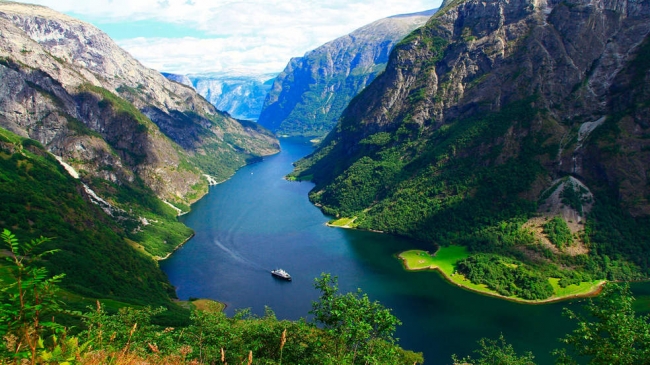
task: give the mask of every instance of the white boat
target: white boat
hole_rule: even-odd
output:
[[[277,270],[272,270],[271,273],[273,276],[286,280],[291,281],[292,279],[289,273],[282,269],[275,269]]]

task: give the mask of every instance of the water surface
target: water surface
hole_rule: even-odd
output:
[[[567,302],[542,305],[524,305],[472,293],[451,285],[434,272],[406,272],[394,255],[411,248],[432,249],[430,245],[389,235],[326,227],[325,223],[330,219],[308,201],[307,195],[313,184],[306,182],[289,182],[282,178],[292,170],[292,163],[313,150],[309,142],[283,139],[281,153],[267,158],[262,162],[243,168],[229,180],[213,188],[182,220],[196,232],[196,236],[161,264],[182,299],[192,297],[209,298],[225,302],[227,314],[233,314],[236,309],[249,308],[256,314],[263,314],[265,305],[271,307],[280,319],[295,319],[306,317],[318,293],[313,287],[314,279],[325,271],[338,277],[341,291],[353,291],[359,288],[392,309],[403,324],[396,334],[404,348],[424,352],[426,364],[451,364],[451,354],[468,355],[477,347],[476,341],[483,337],[496,338],[501,334],[519,351],[532,350],[539,364],[553,363],[549,351],[560,346],[556,339],[572,329],[572,325],[561,313],[563,307],[577,305]],[[270,270],[281,267],[293,275],[293,282],[288,282],[271,277]]]

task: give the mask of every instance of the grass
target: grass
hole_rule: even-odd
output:
[[[328,225],[333,227],[350,228],[354,228],[357,226],[353,224],[357,217],[353,217],[351,218],[342,218],[328,222]]]
[[[298,182],[306,181],[310,181],[313,180],[313,174],[308,175],[300,176],[288,175],[285,177],[287,181]]]
[[[471,282],[462,275],[455,272],[455,264],[460,260],[469,257],[469,253],[465,247],[459,246],[450,246],[446,247],[442,247],[433,255],[421,250],[411,250],[400,253],[398,256],[402,261],[406,269],[410,271],[423,270],[437,270],[451,283],[466,289],[485,294],[523,303],[548,303],[578,297],[592,296],[598,294],[603,281],[598,281],[583,282],[578,285],[570,285],[565,288],[561,288],[558,284],[560,279],[556,278],[550,278],[549,280],[554,290],[554,295],[549,298],[542,300],[526,300],[516,297],[509,297],[503,296],[488,288],[483,284],[476,284]]]
[[[578,285],[570,285],[565,288],[559,287],[558,283],[560,279],[556,278],[550,278],[549,280],[553,288],[555,293],[554,297],[567,297],[584,295],[585,293],[589,293],[597,290],[600,285],[601,280],[596,280],[588,282],[582,282]]]
[[[221,312],[226,309],[226,304],[214,300],[208,299],[198,299],[191,301],[191,305],[196,309],[202,311],[212,313],[216,313]]]
[[[450,246],[446,247],[441,247],[432,257],[428,252],[420,250],[412,250],[401,253],[399,256],[403,261],[408,270],[439,269],[447,276],[451,276],[455,270],[455,263],[460,260],[469,257],[469,254],[466,248],[462,246]]]

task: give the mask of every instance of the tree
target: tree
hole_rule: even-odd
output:
[[[589,364],[600,365],[628,365],[635,365],[650,364],[650,316],[637,316],[632,307],[634,299],[627,284],[608,283],[604,288],[602,295],[596,300],[590,300],[586,307],[588,317],[565,308],[565,314],[570,318],[578,321],[578,328],[563,338],[562,342],[570,346],[577,355],[589,358]],[[558,358],[558,364],[562,365],[577,364],[576,360],[564,349],[553,351]]]
[[[393,363],[403,363],[408,360],[410,364],[418,362],[423,362],[422,355],[399,349],[392,337],[397,325],[402,323],[386,308],[377,301],[371,301],[368,296],[359,290],[355,293],[338,294],[338,283],[336,277],[323,273],[320,278],[315,279],[315,287],[320,290],[321,294],[319,301],[312,303],[312,309],[310,313],[314,315],[316,321],[324,326],[325,331],[332,335],[337,342],[336,354],[351,364],[361,363],[366,364]]]
[[[494,340],[483,338],[478,342],[481,347],[480,349],[473,351],[480,356],[478,359],[473,359],[469,356],[459,360],[454,354],[452,357],[454,364],[459,365],[467,364],[480,365],[536,365],[533,361],[534,357],[531,352],[527,352],[522,356],[518,356],[511,345],[506,343],[506,342],[502,334],[498,340]]]
[[[38,357],[37,351],[42,347],[42,337],[47,329],[53,333],[63,330],[62,326],[50,321],[43,321],[45,311],[51,312],[59,309],[55,294],[58,289],[57,284],[65,275],[58,275],[48,278],[46,269],[35,265],[43,256],[53,253],[55,250],[45,251],[37,254],[37,247],[50,240],[44,237],[28,242],[22,243],[8,230],[4,229],[0,236],[5,245],[11,252],[5,259],[11,264],[10,272],[11,279],[9,283],[4,283],[0,293],[0,338],[5,340],[0,349],[0,355],[7,354],[16,361],[23,359],[30,359],[31,364],[35,364]]]

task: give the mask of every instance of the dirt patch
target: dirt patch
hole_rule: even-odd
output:
[[[543,226],[551,217],[541,216],[543,217],[536,217],[531,219],[523,225],[523,229],[527,229],[533,233],[539,244],[548,249],[555,254],[566,254],[571,256],[575,256],[588,253],[589,251],[583,241],[572,231],[574,234],[574,240],[572,245],[565,247],[561,250],[549,240],[544,232]],[[529,252],[524,252],[529,258],[544,259],[539,253],[532,251],[528,250],[532,256],[529,256]]]

